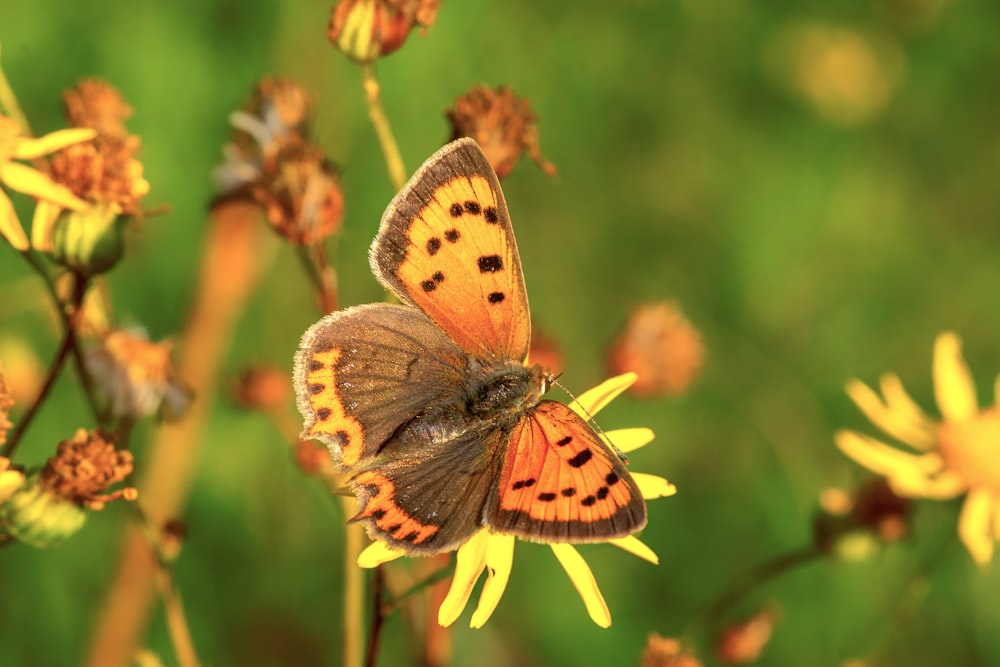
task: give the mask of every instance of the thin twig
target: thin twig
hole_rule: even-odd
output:
[[[315,260],[318,273],[319,283],[319,287],[325,313],[332,313],[339,309],[339,301],[337,293],[337,285],[336,272],[332,265],[330,264],[325,245],[320,243],[315,246]]]
[[[727,612],[747,595],[777,577],[816,560],[825,554],[817,545],[810,544],[778,555],[754,567],[728,587],[692,624],[692,628],[700,625],[712,629]]]
[[[71,346],[70,337],[67,332],[52,363],[45,381],[37,396],[23,417],[19,420],[15,429],[9,440],[4,447],[3,456],[10,458],[18,445],[31,422],[46,399],[59,376]]]

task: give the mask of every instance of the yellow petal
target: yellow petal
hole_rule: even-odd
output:
[[[885,373],[880,379],[880,387],[889,407],[907,415],[913,422],[921,424],[928,430],[933,430],[934,422],[909,395],[904,388],[898,375],[891,373]]]
[[[658,557],[654,551],[633,535],[622,538],[618,538],[609,540],[610,543],[638,557],[648,561],[654,564],[659,564]]]
[[[486,568],[487,578],[483,587],[477,607],[471,618],[470,627],[475,628],[481,628],[490,617],[498,604],[504,592],[509,579],[512,567],[515,541],[514,535],[490,535],[486,553]]]
[[[968,485],[962,476],[950,470],[946,469],[936,476],[912,477],[898,477],[890,479],[890,485],[895,493],[901,496],[925,498],[936,500],[947,500],[962,494],[968,489]]]
[[[987,566],[991,560],[994,547],[994,514],[997,510],[996,503],[990,492],[985,489],[975,489],[970,492],[963,506],[960,516],[958,530],[960,538],[978,565]]]
[[[455,570],[449,590],[439,609],[438,616],[438,623],[442,626],[447,627],[454,623],[464,610],[474,586],[486,564],[486,554],[490,536],[488,531],[484,529],[477,533],[458,549]]]
[[[356,562],[359,567],[369,569],[406,555],[404,551],[392,548],[381,541],[375,541],[362,551],[359,555]]]
[[[925,460],[920,456],[900,451],[872,438],[851,431],[841,430],[834,435],[836,444],[841,451],[861,465],[876,473],[883,475],[893,480],[903,479],[910,480],[915,484],[927,479],[930,473],[937,470],[928,470],[930,461],[939,460],[934,458]]]
[[[1000,408],[1000,375],[999,373],[995,380],[994,387],[994,398],[997,408]]]
[[[608,431],[603,434],[603,438],[606,443],[615,445],[621,453],[634,451],[648,444],[656,437],[652,429],[641,427],[634,428],[625,428]]]
[[[36,204],[32,224],[32,235],[31,244],[37,250],[44,252],[53,252],[52,237],[52,230],[59,215],[62,210],[60,206],[49,201],[39,200]]]
[[[671,483],[663,477],[645,473],[630,473],[633,479],[638,487],[644,499],[648,500],[675,495],[677,492],[676,486]]]
[[[608,628],[611,624],[611,616],[606,603],[598,587],[592,572],[580,554],[571,544],[550,544],[551,549],[568,575],[584,602],[590,617],[599,627]]]
[[[941,413],[947,421],[965,421],[975,416],[978,411],[978,407],[975,387],[970,373],[961,353],[961,342],[958,336],[952,332],[946,332],[939,335],[935,342],[933,368],[936,399]]]
[[[38,158],[66,147],[75,144],[92,139],[97,136],[97,131],[92,128],[70,128],[53,132],[36,139],[22,139],[18,141],[13,153],[14,158],[27,160]]]
[[[575,400],[570,403],[569,407],[586,419],[595,415],[604,407],[634,383],[638,376],[632,371],[609,379],[582,394]]]
[[[3,170],[3,181],[10,188],[38,199],[48,200],[73,210],[85,210],[90,205],[85,201],[78,198],[66,187],[56,183],[44,174],[26,165],[11,162],[4,165]]]
[[[0,233],[17,251],[24,252],[29,249],[28,239],[17,217],[16,212],[11,201],[4,192],[0,189]]]
[[[927,449],[934,444],[934,432],[919,422],[914,422],[908,412],[894,409],[890,406],[886,406],[875,392],[865,384],[857,380],[850,380],[845,387],[849,396],[870,421],[877,426],[887,434],[903,442],[923,450]],[[898,400],[898,395],[893,396]]]

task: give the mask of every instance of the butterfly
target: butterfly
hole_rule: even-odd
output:
[[[354,520],[364,523],[371,537],[408,553],[428,555],[453,550],[482,528],[539,542],[598,542],[629,535],[645,527],[646,510],[642,495],[621,460],[585,420],[561,402],[541,399],[555,379],[544,367],[527,365],[531,325],[523,276],[509,215],[497,175],[475,140],[460,139],[443,147],[426,161],[388,206],[368,256],[375,277],[403,303],[358,305],[326,316],[307,330],[296,353],[294,374],[298,407],[304,418],[303,437],[325,442],[338,466],[351,475],[349,484],[360,503]]]

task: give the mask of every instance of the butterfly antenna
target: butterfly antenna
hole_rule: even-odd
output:
[[[589,412],[582,405],[574,394],[563,385],[559,383],[556,376],[551,378],[550,383],[560,388],[574,400],[584,414],[587,420],[592,426],[604,439],[623,463],[628,464],[629,460],[625,453],[614,444]]]

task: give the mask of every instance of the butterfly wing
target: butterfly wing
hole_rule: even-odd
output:
[[[402,300],[421,309],[464,350],[480,359],[526,359],[530,335],[530,321],[521,265],[504,197],[496,174],[478,145],[472,139],[461,139],[445,146],[429,158],[387,208],[370,252],[371,267],[379,280]]]
[[[437,403],[452,401],[461,384],[466,355],[422,313],[410,307],[386,304],[371,304],[329,314],[307,330],[296,355],[294,377],[299,409],[304,418],[303,438],[315,438],[327,444],[337,462],[350,469],[369,460],[400,426]]]
[[[639,490],[621,461],[600,439],[590,426],[566,405],[553,401],[543,401],[534,412],[521,420],[513,430],[505,453],[496,491],[487,513],[487,520],[494,531],[543,542],[595,542],[628,535],[643,528],[646,522],[646,507]]]
[[[483,526],[483,511],[496,479],[504,433],[498,429],[464,430],[456,420],[443,414],[416,420],[395,435],[385,446],[385,460],[356,475],[350,483],[360,502],[361,509],[353,519],[364,522],[370,536],[407,552],[428,555],[452,550],[467,540]]]

